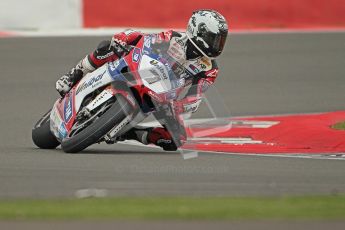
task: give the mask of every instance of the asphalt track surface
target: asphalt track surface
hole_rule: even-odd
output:
[[[56,197],[73,197],[77,190],[88,188],[106,189],[111,196],[146,195],[197,195],[201,196],[214,195],[255,195],[314,194],[345,193],[345,161],[337,160],[304,159],[201,153],[197,159],[183,160],[179,153],[167,153],[157,150],[125,145],[95,145],[81,154],[66,154],[59,150],[41,150],[36,148],[31,141],[31,128],[40,116],[50,108],[57,97],[54,87],[56,79],[76,64],[78,60],[92,50],[103,37],[55,37],[51,38],[0,38],[0,125],[0,198],[31,197],[35,198]],[[228,41],[228,45],[219,62],[221,72],[216,85],[231,113],[236,116],[293,113],[303,113],[344,110],[345,98],[345,33],[279,34],[232,35]]]

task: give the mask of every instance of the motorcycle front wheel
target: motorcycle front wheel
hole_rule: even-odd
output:
[[[126,118],[130,114],[131,114],[133,109],[131,105],[120,95],[118,95],[115,102],[102,114],[98,117],[88,126],[72,136],[66,138],[62,140],[61,145],[63,151],[67,153],[77,153],[83,150],[89,146],[97,142],[113,128]]]

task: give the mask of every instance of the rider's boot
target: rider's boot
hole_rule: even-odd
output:
[[[148,138],[149,134],[152,130],[154,128],[145,128],[141,127],[139,128],[135,127],[131,129],[128,132],[121,136],[121,139],[128,140],[135,140],[141,142],[141,143],[146,145],[149,144]]]
[[[168,130],[166,128],[158,127],[153,127],[155,128],[150,127],[146,128],[140,127],[135,127],[130,130],[125,134],[121,137],[121,139],[130,140],[135,140],[140,142],[145,145],[149,144],[153,144],[158,146],[162,148],[167,151],[176,151],[178,147],[174,141]]]

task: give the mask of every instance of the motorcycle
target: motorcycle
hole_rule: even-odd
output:
[[[107,63],[82,78],[63,98],[57,99],[52,108],[37,122],[32,130],[32,139],[36,146],[43,149],[53,149],[60,145],[63,151],[67,153],[77,153],[95,143],[105,142],[109,144],[115,143],[130,129],[141,122],[154,111],[164,111],[164,113],[174,113],[173,103],[177,100],[184,88],[185,78],[180,76],[182,66],[176,69],[177,64],[155,50],[152,46],[153,36],[145,34],[135,46],[124,46],[117,44],[119,48],[126,51],[122,57],[115,61]],[[174,120],[169,123],[170,134],[181,133],[181,126],[174,124]],[[181,141],[176,136],[175,141]]]

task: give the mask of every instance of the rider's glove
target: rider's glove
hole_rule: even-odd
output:
[[[115,34],[112,38],[111,44],[113,45],[117,43],[118,43],[123,46],[126,46],[127,44],[127,36],[123,33],[119,33],[121,34]]]
[[[83,77],[83,73],[80,69],[76,69],[74,68],[67,74],[62,76],[56,83],[56,89],[62,97],[67,94],[74,85]]]
[[[63,75],[56,83],[56,89],[59,93],[62,97],[63,96],[67,93],[68,93],[71,88],[73,84],[71,81],[69,76],[67,75]]]
[[[156,127],[151,130],[148,135],[148,142],[156,145],[161,147],[162,148],[166,151],[176,151],[178,147],[180,147],[182,144],[183,143],[179,140],[174,141],[171,135],[167,129],[159,127]],[[182,138],[180,139],[185,139],[183,138]]]
[[[180,101],[176,101],[173,103],[173,107],[176,114],[191,113],[195,113],[198,109],[199,106],[202,101],[200,98],[186,98]]]
[[[174,101],[172,104],[175,114],[181,115],[180,114],[184,113],[184,106],[182,102],[180,101]]]
[[[123,49],[123,47],[126,47],[128,39],[126,34],[124,33],[118,33],[120,34],[115,34],[112,38],[110,45],[110,48],[114,50],[118,57],[121,57],[126,50]]]

